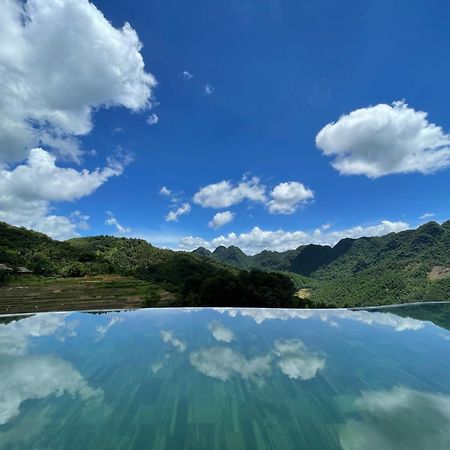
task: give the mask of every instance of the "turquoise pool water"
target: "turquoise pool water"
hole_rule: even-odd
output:
[[[168,309],[99,313],[51,313],[0,319],[0,449],[7,449],[294,449],[450,449],[450,330],[450,304],[440,304],[378,310],[330,310],[210,309]]]

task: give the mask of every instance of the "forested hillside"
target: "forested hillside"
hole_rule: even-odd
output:
[[[205,305],[226,306],[362,306],[433,300],[450,300],[450,220],[441,225],[435,222],[430,222],[414,230],[378,237],[341,240],[335,247],[308,245],[284,252],[265,251],[253,256],[246,255],[237,247],[219,247],[213,253],[203,248],[190,253],[158,249],[144,240],[102,236],[72,239],[64,242],[55,241],[40,233],[0,223],[0,263],[12,268],[23,266],[33,271],[34,276],[49,277],[77,277],[114,274],[154,283],[163,290],[172,293],[176,299],[174,305],[195,306]],[[7,282],[11,274],[0,271],[3,282]]]
[[[311,302],[355,306],[429,300],[450,300],[450,220],[440,225],[435,222],[429,222],[416,229],[384,236],[355,239],[342,239],[335,247],[314,245],[303,246],[284,252],[265,252],[252,256],[246,255],[236,247],[220,247],[211,253],[204,249],[194,250],[195,254],[200,255],[242,268],[252,268],[276,270],[298,274],[303,276],[297,284],[309,288]]]
[[[256,271],[241,271],[217,261],[201,258],[189,253],[157,249],[144,240],[102,236],[72,239],[64,242],[55,241],[43,234],[9,225],[0,221],[0,263],[12,269],[23,266],[32,271],[34,277],[78,277],[113,274],[130,277],[154,283],[165,290],[174,294],[174,306],[228,305],[233,306],[296,306],[294,295],[294,285],[288,277],[275,273]],[[14,272],[0,271],[0,282],[7,283],[17,278]],[[147,305],[152,305],[152,298]]]

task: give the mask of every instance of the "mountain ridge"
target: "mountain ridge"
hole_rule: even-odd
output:
[[[264,251],[256,255],[241,257],[238,263],[228,256],[227,248],[222,248],[219,254],[204,252],[203,258],[210,258],[240,268],[279,271],[289,273],[296,282],[314,301],[324,303],[333,303],[344,306],[361,306],[430,300],[450,300],[450,221],[439,223],[432,221],[413,229],[377,237],[345,238],[338,242],[334,247],[311,244],[283,252],[274,252]],[[440,274],[437,278],[433,276],[434,272]],[[231,252],[236,255],[236,248]]]
[[[372,246],[376,246],[377,241],[395,241],[390,245],[394,246],[396,237],[410,235],[415,232],[426,232],[432,235],[440,235],[442,230],[450,229],[450,219],[440,224],[434,221],[427,222],[415,229],[405,230],[397,233],[393,232],[380,236],[353,238],[343,238],[333,246],[327,245],[312,244],[301,245],[296,248],[283,251],[264,250],[253,255],[248,255],[238,247],[233,245],[228,247],[222,245],[211,251],[202,246],[190,252],[201,257],[209,257],[240,268],[255,268],[262,269],[269,268],[273,270],[285,270],[307,276],[322,266],[330,263],[350,250],[355,244],[359,245],[364,242]],[[238,253],[239,258],[235,258]]]
[[[431,221],[417,228],[378,237],[344,238],[333,247],[314,244],[305,245],[283,252],[265,250],[255,255],[249,256],[236,246],[220,246],[213,252],[203,248],[188,252],[159,249],[141,239],[108,236],[82,237],[64,241],[56,241],[43,234],[0,223],[0,263],[11,267],[26,266],[39,276],[76,277],[113,273],[156,283],[179,296],[179,305],[224,305],[228,302],[238,302],[244,289],[248,292],[249,304],[259,306],[276,304],[277,284],[285,294],[283,304],[289,305],[286,299],[291,289],[285,279],[285,274],[295,285],[298,299],[291,302],[291,306],[367,306],[431,300],[450,300],[450,220],[441,224]],[[254,300],[265,294],[264,303],[259,304]],[[253,283],[251,295],[246,284]],[[283,273],[284,278],[276,278]]]

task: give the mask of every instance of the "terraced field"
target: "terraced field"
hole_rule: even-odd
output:
[[[5,286],[0,286],[0,314],[32,312],[103,309],[126,308],[137,308],[145,306],[168,306],[173,298],[172,294],[151,283],[127,277],[113,276],[99,276],[95,277],[71,278],[47,278],[43,279],[33,278],[17,280]]]

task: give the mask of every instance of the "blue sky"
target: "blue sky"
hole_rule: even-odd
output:
[[[412,227],[432,218],[441,221],[449,218],[450,121],[449,117],[450,91],[446,86],[450,77],[450,5],[444,1],[316,1],[265,1],[229,0],[209,2],[132,1],[66,1],[49,13],[43,10],[56,0],[32,0],[20,12],[28,17],[28,25],[19,20],[20,2],[4,0],[11,17],[0,45],[0,67],[8,75],[0,85],[0,93],[9,100],[0,111],[31,132],[28,141],[14,137],[11,123],[0,124],[0,149],[4,196],[0,196],[0,220],[41,230],[61,239],[76,235],[116,234],[143,237],[156,245],[188,249],[198,246],[239,245],[251,254],[264,248],[285,249],[307,242],[332,243],[342,237],[385,233]],[[18,67],[30,70],[20,84],[36,90],[36,100],[20,97],[10,84]],[[51,169],[44,178],[29,159],[33,148],[42,148],[39,158]],[[207,186],[229,181],[224,185],[201,192]],[[88,180],[80,174],[85,169],[92,175]],[[49,179],[61,181],[46,188]],[[160,195],[163,185],[171,195]],[[180,208],[184,214],[170,214]]]

